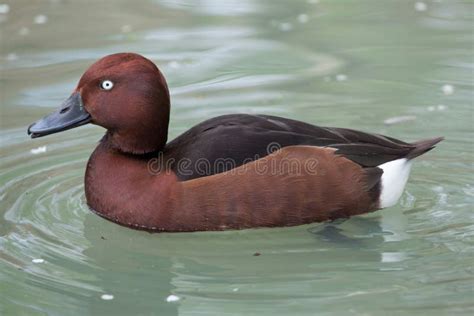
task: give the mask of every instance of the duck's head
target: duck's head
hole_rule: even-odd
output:
[[[164,77],[154,63],[140,55],[132,53],[119,53],[104,57],[96,62],[84,73],[72,94],[57,110],[29,126],[28,131],[32,138],[40,137],[69,129],[89,123],[98,125],[107,129],[107,139],[114,148],[129,153],[147,153],[162,149],[166,143],[167,137],[170,107],[169,91]]]

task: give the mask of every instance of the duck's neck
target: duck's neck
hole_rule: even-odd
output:
[[[85,190],[87,203],[94,212],[107,219],[122,225],[144,230],[168,230],[173,224],[173,218],[176,207],[175,202],[180,200],[177,196],[179,192],[176,176],[171,172],[167,173],[153,174],[148,168],[148,159],[144,156],[125,154],[110,147],[107,142],[102,141],[91,156],[87,166],[85,178]]]
[[[145,133],[141,134],[137,131],[123,132],[117,132],[108,130],[103,140],[105,142],[112,148],[123,153],[130,154],[140,155],[158,151],[162,150],[165,146],[167,141],[167,132],[164,133],[160,131],[152,135],[146,134]]]

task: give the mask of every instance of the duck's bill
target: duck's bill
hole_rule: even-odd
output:
[[[80,94],[77,92],[71,95],[61,106],[58,110],[46,116],[29,126],[27,132],[32,138],[36,138],[63,131],[89,123],[91,120],[91,116],[84,108]]]

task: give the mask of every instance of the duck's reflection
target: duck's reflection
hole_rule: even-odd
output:
[[[405,230],[407,225],[406,218],[403,214],[395,209],[394,211],[389,214],[363,216],[346,219],[341,219],[312,227],[308,230],[317,240],[328,243],[333,247],[343,248],[364,251],[364,255],[372,260],[384,263],[403,261],[407,257],[405,253],[396,251],[384,251],[386,243],[396,242],[401,241],[407,238]]]

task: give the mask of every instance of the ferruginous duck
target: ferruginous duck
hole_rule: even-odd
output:
[[[431,150],[441,137],[408,143],[390,137],[342,128],[320,127],[299,121],[274,116],[238,114],[219,116],[200,123],[167,144],[167,138],[170,110],[170,96],[165,78],[155,64],[142,56],[132,53],[119,53],[104,57],[96,62],[85,72],[72,94],[58,110],[31,125],[27,130],[32,139],[90,123],[104,127],[107,131],[88,161],[85,177],[85,192],[88,206],[100,216],[124,226],[151,231],[184,232],[286,226],[291,226],[336,219],[369,212],[395,205],[402,193],[408,178],[413,159]]]

